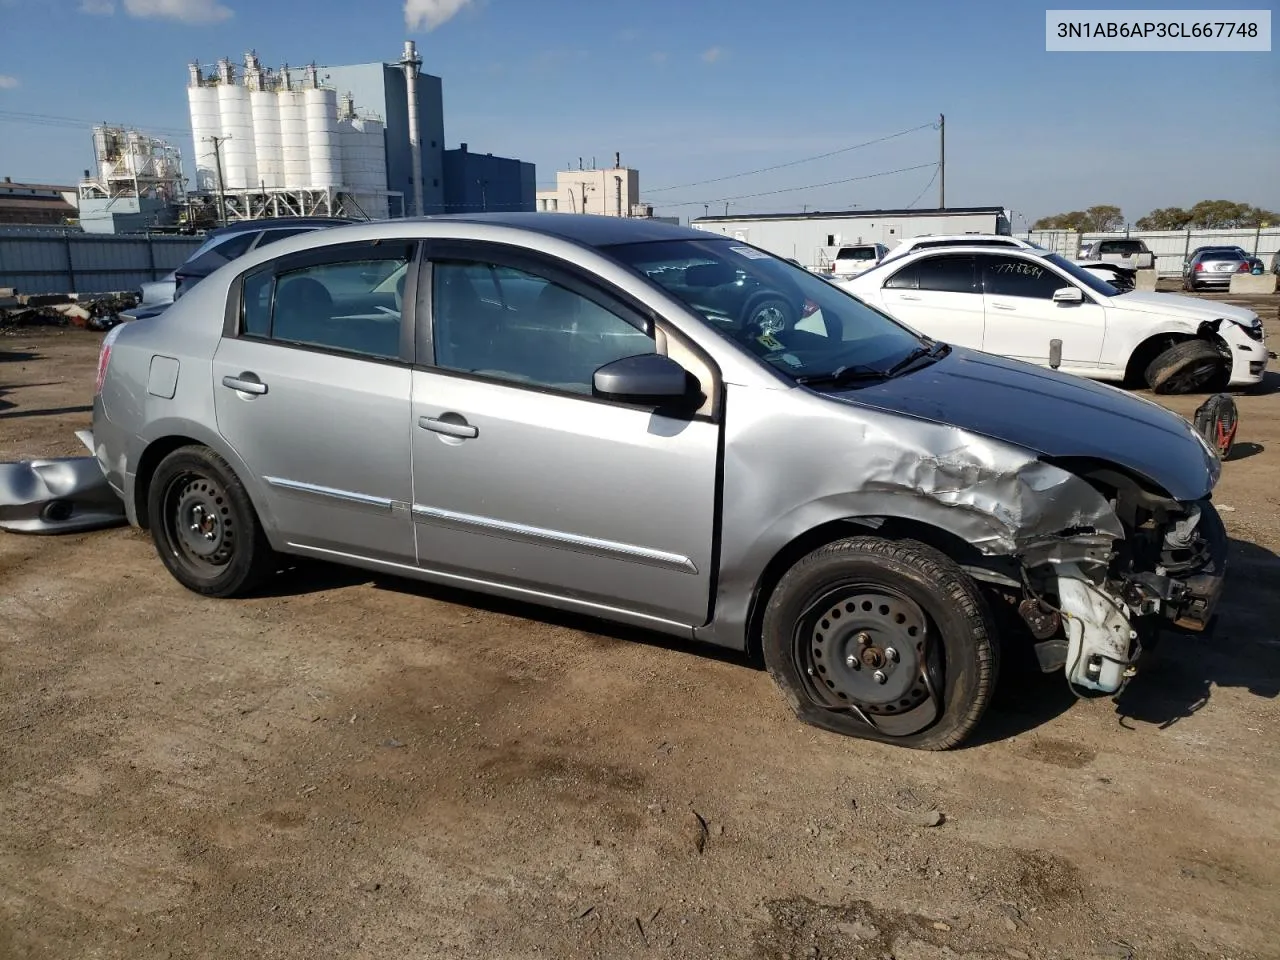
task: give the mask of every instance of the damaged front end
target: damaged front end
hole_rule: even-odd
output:
[[[1200,633],[1209,629],[1224,581],[1227,538],[1224,525],[1210,499],[1182,502],[1149,488],[1129,475],[1102,465],[1075,465],[1074,473],[1104,495],[1125,533],[1106,550],[1099,550],[1093,537],[1085,551],[1068,538],[1021,555],[1023,590],[1017,610],[1035,640],[1040,666],[1047,671],[1065,668],[1068,681],[1077,692],[1116,693],[1133,675],[1144,646],[1150,646],[1163,628]]]

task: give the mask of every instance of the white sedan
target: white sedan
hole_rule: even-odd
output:
[[[1263,328],[1256,312],[1227,304],[1166,293],[1122,292],[1059,255],[1041,250],[976,246],[921,250],[888,260],[853,279],[833,283],[932,338],[1010,358],[1051,366],[1094,379],[1144,384],[1163,394],[1255,385],[1264,378],[1268,355]]]

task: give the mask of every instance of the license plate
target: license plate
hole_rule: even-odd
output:
[[[1224,271],[1229,271],[1234,269],[1231,265],[1225,264],[1220,264],[1216,266],[1216,270],[1221,272]]]

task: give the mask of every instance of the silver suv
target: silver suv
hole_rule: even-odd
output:
[[[275,573],[281,553],[313,557],[576,611],[760,655],[798,716],[831,731],[935,750],[961,744],[984,713],[996,680],[1001,644],[1024,644],[1079,691],[1114,693],[1132,676],[1140,650],[1162,628],[1205,630],[1222,586],[1225,533],[1209,497],[1221,470],[1215,455],[1184,418],[1105,385],[926,339],[817,276],[745,243],[667,224],[591,216],[504,214],[391,221],[321,230],[248,253],[210,275],[161,316],[116,327],[103,342],[94,407],[94,452],[134,524],[150,530],[162,562],[188,589],[219,598],[248,592]]]

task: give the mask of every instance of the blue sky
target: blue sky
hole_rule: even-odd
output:
[[[14,119],[16,113],[130,124],[173,139],[191,156],[185,89],[188,60],[209,62],[254,48],[267,64],[316,62],[329,65],[396,59],[405,37],[417,39],[425,70],[444,79],[446,144],[534,161],[540,183],[580,157],[608,164],[615,150],[641,171],[642,194],[662,212],[701,216],[704,210],[738,212],[883,207],[936,204],[937,133],[930,128],[840,155],[751,176],[676,190],[660,189],[813,157],[947,117],[947,205],[1000,204],[1028,217],[1114,202],[1133,220],[1151,208],[1222,197],[1280,210],[1280,53],[1063,54],[1044,51],[1044,5],[1014,0],[650,0],[629,4],[575,0],[65,0],[0,0],[0,174],[19,180],[73,182],[92,161],[88,127]],[[921,169],[830,186],[786,190],[920,165]],[[1124,8],[1190,6],[1129,2]]]

